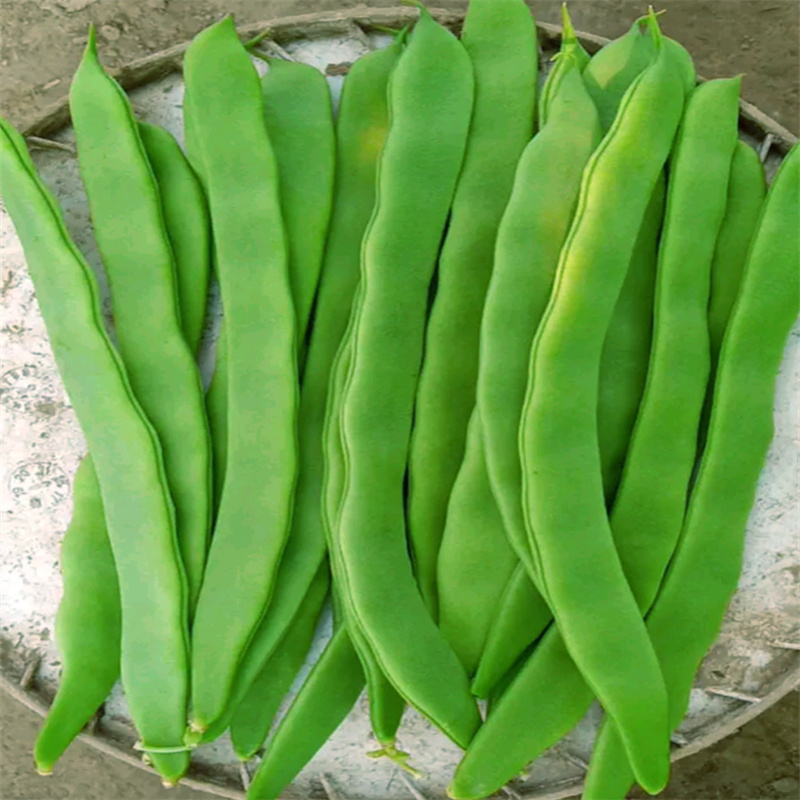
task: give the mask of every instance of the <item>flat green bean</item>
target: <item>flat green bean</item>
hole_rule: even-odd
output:
[[[657,792],[666,784],[669,768],[669,741],[666,722],[667,698],[659,666],[615,548],[605,506],[597,433],[598,381],[602,347],[647,205],[674,140],[683,109],[684,89],[669,53],[661,44],[654,14],[652,20],[658,55],[627,91],[614,123],[585,168],[577,212],[561,254],[554,290],[531,349],[529,383],[520,424],[519,449],[523,480],[523,505],[530,544],[540,566],[544,593],[572,657],[610,715],[617,720],[639,780],[648,791]],[[635,144],[646,134],[650,145],[644,150]]]
[[[405,706],[404,701],[389,682],[377,659],[373,649],[359,624],[347,586],[341,551],[339,521],[347,468],[341,433],[341,408],[345,383],[352,359],[353,341],[358,307],[363,297],[362,287],[359,282],[347,328],[332,368],[323,436],[324,447],[323,518],[335,582],[339,589],[335,596],[351,640],[359,656],[366,680],[372,731],[382,748],[373,755],[384,755],[401,763],[405,755],[396,750],[395,739]]]
[[[796,235],[800,206],[800,148],[796,144],[786,157],[769,190],[747,258],[740,290],[722,342],[707,441],[675,554],[647,620],[648,631],[658,654],[669,692],[669,723],[672,730],[679,724],[688,706],[693,679],[701,660],[717,636],[727,604],[734,593],[741,570],[746,522],[755,498],[757,483],[773,434],[773,393],[787,337],[800,312],[800,244]],[[588,774],[584,796],[585,800],[623,797],[633,781],[615,726],[606,720],[601,728]]]
[[[437,556],[442,539],[450,494],[464,454],[468,422],[474,406],[478,364],[480,320],[493,263],[494,242],[500,220],[510,195],[517,161],[533,134],[538,62],[535,22],[524,0],[471,0],[460,39],[472,62],[475,82],[475,100],[463,164],[453,199],[448,229],[438,263],[436,293],[425,333],[425,351],[417,389],[408,462],[408,532],[416,578],[426,604],[435,620],[437,616]]]
[[[34,745],[34,760],[40,774],[50,774],[54,764],[105,700],[119,676],[121,617],[118,580],[112,552],[109,543],[99,485],[91,458],[85,458],[76,472],[73,487],[73,515],[61,546],[61,566],[64,590],[55,621],[55,636],[63,666],[56,695]]]
[[[247,800],[276,800],[286,787],[335,731],[356,702],[364,685],[364,673],[346,627],[341,627],[332,637],[273,734],[247,792]]]
[[[39,772],[49,774],[54,763],[101,705],[119,676],[120,664],[120,603],[119,588],[95,469],[90,457],[86,457],[76,471],[73,493],[73,516],[61,547],[61,567],[64,583],[64,593],[56,619],[56,637],[63,665],[58,691],[34,745],[34,756]],[[201,332],[205,302],[205,289],[200,290],[208,271],[208,218],[204,197],[197,190],[196,179],[173,137],[161,128],[140,122],[140,133],[158,182],[169,237],[176,256],[183,334],[192,349],[196,349]]]
[[[299,458],[300,462],[291,531],[283,554],[272,601],[240,664],[226,712],[202,735],[202,741],[210,741],[223,733],[233,712],[242,702],[243,691],[263,667],[290,621],[325,557],[326,539],[321,506],[323,483],[323,430],[331,367],[344,331],[358,276],[360,244],[374,205],[377,160],[388,128],[386,90],[390,74],[402,49],[403,35],[387,48],[366,55],[355,62],[344,82],[337,120],[337,161],[334,205],[316,307],[315,318],[302,379],[298,424]],[[209,414],[225,405],[214,402],[216,377],[208,396]],[[224,337],[220,337],[217,347],[224,346]]]
[[[234,714],[230,724],[231,739],[234,751],[239,759],[245,761],[253,757],[264,743],[282,700],[289,690],[306,659],[330,584],[330,575],[327,565],[323,565],[312,583],[291,624],[273,653],[249,688],[242,702]]]
[[[21,136],[0,117],[0,174],[4,200],[21,241],[57,364],[67,392],[84,431],[97,470],[108,532],[118,573],[122,609],[121,672],[130,712],[155,766],[170,783],[176,783],[188,767],[188,753],[155,753],[152,749],[180,746],[188,693],[188,646],[186,585],[179,554],[173,507],[169,496],[160,445],[154,431],[133,394],[124,367],[105,330],[96,279],[70,237],[54,198],[38,177]]]
[[[240,43],[230,16],[199,34],[187,50],[184,63],[187,105],[211,210],[216,266],[226,315],[228,402],[227,423],[229,446],[224,485],[193,629],[191,731],[202,733],[225,709],[239,664],[269,604],[289,528],[296,471],[296,415],[298,390],[296,325],[289,284],[287,249],[279,201],[277,170],[266,129],[260,81],[246,50]]]
[[[332,105],[329,88],[324,75],[316,68],[306,64],[270,58],[268,73],[261,79],[268,135],[274,151],[278,169],[281,204],[288,242],[290,282],[297,316],[297,328],[301,341],[307,328],[322,266],[326,236],[332,205],[336,151]]]
[[[135,394],[160,438],[170,491],[175,505],[178,538],[188,583],[190,613],[194,606],[203,576],[211,519],[210,487],[211,454],[199,370],[182,331],[175,262],[163,215],[161,196],[129,102],[122,88],[104,71],[98,59],[94,32],[91,28],[86,50],[70,87],[70,111],[75,132],[80,172],[85,187],[94,231],[108,279],[118,346]]]
[[[737,139],[740,78],[708,81],[694,89],[687,99],[685,113],[669,164],[670,180],[659,253],[655,302],[656,320],[645,388],[610,521],[621,564],[641,610],[647,609],[655,595],[681,529],[697,447],[698,428],[710,370],[709,338],[707,316],[711,266],[715,244],[725,212],[731,165]]]
[[[404,514],[403,489],[416,384],[421,362],[428,290],[466,144],[473,97],[472,69],[467,53],[455,37],[421,8],[419,19],[392,76],[389,91],[391,125],[379,163],[376,207],[363,243],[361,267],[361,296],[353,332],[351,364],[344,386],[340,426],[345,465],[345,482],[336,536],[341,555],[344,591],[348,594],[357,627],[362,630],[382,670],[399,692],[457,743],[466,745],[481,721],[463,669],[432,620],[417,589],[407,551]]]
[[[287,237],[289,276],[297,319],[298,340],[302,345],[308,326],[321,269],[332,202],[336,146],[330,92],[324,75],[311,65],[269,58],[270,70],[261,80],[267,130],[277,166],[281,207]],[[227,348],[223,322],[218,342],[214,374],[207,398],[207,405],[214,446],[214,480],[216,506],[222,493],[228,449],[227,412]],[[190,120],[187,141],[192,139]]]

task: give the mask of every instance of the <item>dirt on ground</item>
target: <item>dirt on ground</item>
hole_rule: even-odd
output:
[[[23,129],[66,94],[85,42],[88,23],[93,22],[98,28],[101,57],[112,68],[188,39],[211,22],[232,11],[239,23],[265,21],[280,16],[356,6],[351,0],[111,0],[0,0],[0,80],[2,84],[0,111]],[[667,10],[661,21],[667,34],[683,43],[694,56],[699,74],[709,78],[744,74],[743,97],[795,133],[800,133],[800,4],[795,0],[665,0],[656,6]],[[671,800],[793,798],[800,796],[798,773],[798,693],[794,692],[730,738],[675,765],[670,785],[661,796]],[[86,798],[125,800],[129,798],[190,798],[205,796],[184,788],[163,791],[155,778],[76,743],[58,766],[56,776],[46,779],[35,776],[30,754],[38,722],[33,713],[0,692],[1,735],[0,746],[0,798]],[[647,3],[624,0],[572,0],[570,7],[577,28],[610,37],[624,33],[634,17],[645,12]],[[559,2],[533,0],[530,4],[541,21],[559,22]],[[460,8],[465,2],[439,0],[431,5]],[[378,0],[373,6],[395,5],[396,0]]]

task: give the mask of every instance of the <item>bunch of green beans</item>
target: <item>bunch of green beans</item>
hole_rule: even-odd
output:
[[[143,756],[170,786],[188,772],[193,748],[229,732],[238,759],[259,759],[247,798],[277,798],[337,729],[366,688],[375,749],[364,753],[420,777],[426,753],[401,750],[403,714],[410,705],[464,751],[447,793],[462,800],[491,796],[576,725],[596,697],[605,713],[587,780],[586,799],[620,800],[633,782],[656,795],[668,780],[670,734],[683,719],[694,674],[716,635],[740,571],[744,528],[771,436],[772,394],[784,344],[800,310],[800,149],[790,149],[769,189],[759,154],[738,136],[739,78],[697,82],[690,54],[663,34],[653,11],[592,56],[584,49],[564,8],[562,45],[541,86],[536,26],[524,0],[471,0],[460,38],[419,5],[419,20],[349,67],[337,110],[324,76],[309,65],[269,57],[258,76],[256,42],[242,43],[229,16],[198,34],[185,53],[184,149],[168,131],[136,118],[126,94],[99,62],[93,29],[69,94],[79,165],[110,294],[115,336],[105,329],[98,285],[16,129],[0,119],[2,196],[22,243],[58,368],[86,437],[87,453],[74,479],[74,513],[61,550],[64,593],[55,626],[64,666],[59,689],[34,748],[36,768],[46,775],[121,678]],[[204,398],[197,362],[211,280],[218,282],[223,314],[212,384]],[[334,632],[283,715],[278,712],[305,662],[330,598]]]

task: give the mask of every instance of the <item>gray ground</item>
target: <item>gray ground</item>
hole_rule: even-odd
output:
[[[0,76],[3,88],[0,111],[21,128],[33,122],[45,108],[65,95],[84,44],[87,24],[93,21],[99,28],[101,56],[112,67],[183,41],[230,10],[241,24],[285,15],[358,5],[352,0],[133,0],[0,0]],[[800,6],[796,0],[666,0],[656,6],[668,9],[662,19],[665,32],[681,41],[694,56],[699,73],[709,78],[744,73],[743,96],[795,133],[800,132],[800,52]],[[735,736],[675,766],[671,783],[662,796],[673,800],[783,798],[800,797],[798,774],[798,694],[794,692]],[[0,798],[76,798],[112,800],[204,797],[185,788],[165,791],[154,778],[76,743],[49,779],[38,778],[32,767],[30,753],[38,722],[33,714],[0,692]],[[574,0],[569,4],[577,28],[612,37],[625,31],[633,17],[646,11],[646,3],[623,0]],[[557,23],[559,2],[532,0],[531,5],[539,19]],[[457,0],[438,0],[434,5],[461,6]],[[395,0],[380,0],[369,5],[393,5]]]

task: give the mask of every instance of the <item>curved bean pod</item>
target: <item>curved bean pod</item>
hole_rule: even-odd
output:
[[[306,660],[330,584],[330,575],[327,565],[323,565],[311,585],[292,622],[274,652],[250,686],[233,716],[230,725],[231,740],[235,753],[240,760],[246,761],[253,757],[265,742],[280,705]]]
[[[506,539],[503,521],[492,493],[486,469],[480,417],[476,409],[471,417],[467,433],[466,452],[448,504],[446,527],[438,557],[438,572],[439,628],[470,676],[475,673],[487,638],[492,632],[495,613],[506,585],[519,561]]]
[[[192,352],[196,352],[200,341],[205,317],[210,271],[210,220],[202,186],[172,134],[161,127],[139,121],[139,132],[159,190],[166,229],[174,257],[181,325],[184,336]]]
[[[425,351],[417,389],[408,462],[408,533],[417,582],[433,618],[437,617],[437,556],[443,535],[448,502],[464,454],[468,422],[474,406],[478,364],[480,320],[493,263],[494,244],[500,219],[510,195],[517,161],[533,134],[538,62],[538,52],[535,23],[524,0],[471,0],[460,39],[472,62],[475,82],[475,100],[463,164],[454,195],[448,228],[438,263],[436,294],[425,331]]]
[[[61,567],[65,591],[56,618],[56,637],[63,665],[58,691],[34,745],[34,757],[39,771],[46,774],[106,698],[120,673],[120,603],[119,588],[94,464],[88,456],[81,463],[74,479],[73,516],[61,547]],[[195,177],[173,137],[163,129],[140,123],[140,132],[159,186],[168,234],[175,253],[178,276],[187,289],[179,292],[183,333],[191,349],[197,349],[205,305],[205,287],[200,291],[208,272],[208,216],[204,198]]]
[[[189,609],[193,609],[203,576],[211,518],[210,487],[210,445],[199,370],[182,331],[174,257],[166,229],[159,188],[151,168],[126,94],[99,64],[94,32],[91,28],[86,50],[70,87],[70,108],[79,156],[79,168],[86,192],[95,234],[109,283],[119,350],[137,398],[160,438],[171,495],[175,504],[178,539],[188,583]],[[120,197],[126,205],[120,214]],[[142,327],[143,317],[150,323]]]
[[[247,792],[247,800],[277,800],[283,791],[335,731],[356,702],[364,685],[364,676],[361,665],[346,628],[342,627],[336,631],[300,689],[272,736]]]
[[[379,164],[376,208],[363,242],[361,280],[363,294],[353,332],[352,361],[343,394],[341,428],[346,468],[337,539],[342,557],[344,580],[358,628],[362,629],[383,671],[401,694],[460,744],[468,742],[481,721],[462,666],[437,629],[421,599],[408,558],[405,532],[403,486],[417,377],[421,362],[428,289],[465,147],[472,104],[473,83],[470,59],[457,39],[421,8],[420,17],[392,76],[389,93],[391,125]],[[411,654],[407,642],[416,642]]]
[[[336,599],[351,640],[361,661],[366,681],[372,730],[382,749],[378,754],[396,758],[395,738],[405,706],[404,701],[389,682],[377,659],[374,651],[359,624],[350,594],[341,550],[339,521],[347,468],[341,432],[341,410],[345,383],[352,360],[353,340],[358,308],[363,298],[362,286],[359,284],[347,328],[332,368],[323,438],[324,446],[323,518],[335,582],[338,589]]]
[[[314,66],[270,57],[268,73],[261,79],[268,135],[274,151],[279,174],[279,193],[288,242],[290,283],[297,316],[297,326],[300,341],[305,335],[321,270],[333,195],[336,149],[332,106],[329,87],[324,75]]]
[[[800,310],[800,244],[796,235],[800,206],[800,147],[795,145],[781,166],[768,193],[748,255],[741,286],[721,347],[707,441],[676,552],[647,620],[648,630],[659,658],[669,692],[669,724],[674,730],[686,712],[694,676],[703,657],[717,636],[727,604],[735,591],[741,570],[745,527],[754,499],[759,476],[773,435],[773,393],[785,343]],[[615,726],[606,720],[599,734],[586,782],[584,799],[624,797],[633,779]]]
[[[146,748],[179,746],[185,718],[188,689],[186,586],[178,549],[174,511],[169,495],[159,441],[133,394],[121,360],[105,332],[96,279],[67,232],[56,201],[38,177],[21,136],[0,117],[0,173],[4,200],[20,238],[57,364],[67,392],[84,431],[97,470],[109,536],[118,573],[122,609],[121,672],[129,708]],[[151,753],[153,764],[171,784],[178,781],[188,766],[188,753]]]
[[[119,587],[115,563],[109,543],[99,485],[91,458],[85,458],[76,472],[73,487],[73,515],[61,545],[61,566],[64,590],[55,621],[55,635],[63,665],[58,690],[34,744],[34,760],[40,774],[51,774],[53,765],[106,699],[119,675],[121,622]]]
[[[641,784],[654,793],[666,784],[669,767],[666,694],[657,661],[615,548],[605,507],[597,435],[598,378],[603,343],[648,202],[669,153],[683,110],[684,91],[668,51],[656,40],[658,56],[627,90],[614,124],[590,160],[583,177],[579,206],[560,257],[555,289],[531,349],[529,387],[521,419],[519,451],[523,469],[523,506],[531,545],[540,563],[544,592],[570,653],[610,715],[617,720]],[[635,145],[646,131],[650,143],[645,153]],[[584,600],[588,593],[594,600],[588,606]],[[653,15],[654,36],[660,35]]]
[[[211,211],[217,269],[226,316],[227,364],[229,387],[228,421],[229,453],[215,529],[193,628],[192,679],[193,708],[190,729],[201,732],[224,711],[239,664],[269,604],[289,527],[296,472],[297,347],[295,317],[289,285],[286,244],[277,189],[277,170],[266,129],[260,81],[246,51],[239,41],[230,16],[199,34],[187,50],[184,65],[187,101]]]
[[[388,48],[365,55],[354,63],[344,82],[337,120],[337,161],[335,195],[313,326],[302,381],[298,422],[299,470],[291,532],[283,555],[272,602],[248,649],[237,680],[242,680],[265,662],[324,558],[327,547],[322,513],[323,479],[323,433],[332,365],[346,326],[358,279],[361,240],[374,206],[377,161],[388,127],[387,88],[389,77],[403,46],[402,34]]]
[[[530,346],[551,292],[559,254],[575,210],[584,166],[602,137],[597,112],[583,84],[579,69],[578,42],[567,37],[562,45],[562,53],[551,72],[543,96],[551,99],[543,114],[548,121],[524,151],[516,172],[513,191],[498,231],[494,265],[481,324],[480,363],[476,399],[484,428],[487,470],[511,545],[536,581],[538,569],[527,545],[520,492],[522,479],[517,443],[520,415],[525,394]]]

